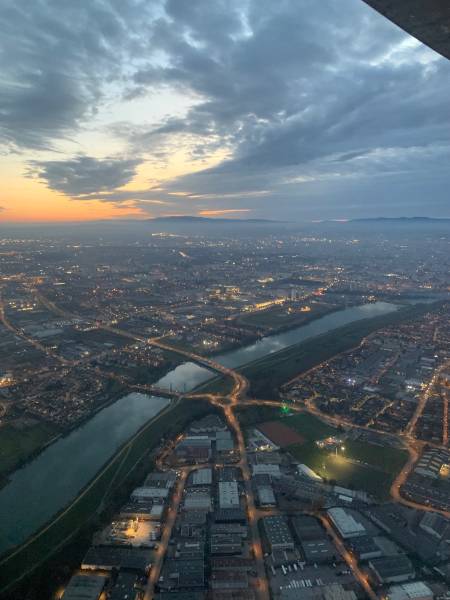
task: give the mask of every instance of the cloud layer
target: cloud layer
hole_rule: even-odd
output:
[[[107,0],[38,0],[32,3],[8,0],[0,10],[0,32],[5,44],[0,85],[0,137],[16,152],[47,151],[84,130],[115,101],[129,107],[130,117],[104,127],[122,144],[123,157],[92,157],[88,152],[60,157],[32,157],[28,166],[52,189],[72,197],[96,198],[115,203],[130,201],[155,214],[155,206],[178,213],[250,209],[255,216],[274,216],[277,211],[299,218],[377,214],[450,214],[445,189],[449,187],[450,113],[448,106],[450,64],[402,32],[359,0],[189,0],[163,0],[156,2]],[[132,180],[140,163],[163,164],[177,148],[183,148],[193,164],[192,172],[131,192],[119,189]],[[145,110],[139,123],[133,113],[133,102],[155,105],[162,90],[192,98],[192,106],[185,112],[169,106],[165,118],[147,120]],[[217,165],[202,170],[198,165],[219,149],[225,157]]]
[[[140,163],[141,159],[133,159],[111,158],[102,160],[87,156],[80,156],[70,160],[34,161],[30,163],[30,175],[45,181],[51,189],[72,197],[81,197],[101,192],[114,190],[127,184],[133,179],[137,167]]]

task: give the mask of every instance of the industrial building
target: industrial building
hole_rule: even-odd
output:
[[[247,538],[248,529],[247,527],[238,523],[216,523],[211,525],[210,530],[211,535],[218,534],[233,534],[241,536],[243,538]]]
[[[328,563],[336,559],[337,554],[335,546],[327,539],[322,538],[315,540],[306,540],[301,543],[302,551],[306,562],[313,564]]]
[[[195,560],[173,559],[166,559],[163,566],[161,576],[159,580],[158,585],[161,590],[203,590],[205,586],[204,569],[204,561],[201,559]]]
[[[433,591],[424,582],[418,581],[396,586],[392,586],[388,591],[387,596],[387,600],[433,600],[434,596]]]
[[[114,569],[124,569],[140,573],[144,573],[150,565],[152,555],[151,551],[145,549],[116,546],[92,546],[87,552],[80,567],[84,570],[97,570],[110,571]]]
[[[62,596],[63,600],[98,600],[100,597],[104,588],[107,578],[99,575],[75,575],[70,580]]]
[[[262,518],[262,522],[266,541],[271,552],[276,549],[283,550],[294,550],[294,541],[290,531],[287,519],[283,516],[270,516]]]
[[[410,560],[404,555],[395,556],[395,560],[391,557],[385,557],[373,559],[369,561],[369,566],[374,575],[375,580],[378,584],[397,583],[401,583],[415,578],[415,570]]]
[[[159,503],[154,503],[152,499],[136,502],[129,502],[120,509],[119,516],[120,519],[134,519],[145,520],[160,521],[162,518],[165,506]]]
[[[207,511],[207,512],[211,511],[211,496],[207,491],[193,490],[187,492],[184,501],[184,509],[189,511],[194,510],[199,511],[197,510]]]
[[[135,587],[136,581],[136,575],[131,573],[120,571],[113,587],[109,596],[109,600],[135,600],[138,592]]]
[[[242,537],[238,534],[212,534],[210,540],[211,554],[216,555],[231,555],[240,554],[242,551]]]
[[[273,489],[271,485],[266,485],[262,486],[259,486],[256,488],[257,502],[261,507],[271,507],[276,506],[276,501]]]
[[[221,453],[232,452],[234,449],[234,443],[230,435],[230,438],[224,438],[216,439],[216,452]]]
[[[354,537],[366,535],[366,530],[362,523],[356,520],[353,515],[346,510],[340,507],[328,509],[327,513],[335,528],[343,539],[348,539]]]
[[[221,481],[218,486],[219,490],[219,505],[220,509],[230,509],[239,508],[240,504],[238,486],[237,482],[233,481]]]
[[[201,434],[214,433],[220,431],[225,431],[227,428],[225,423],[219,416],[211,414],[212,415],[207,415],[201,419],[192,423],[189,430],[192,434]]]
[[[422,518],[419,525],[420,529],[421,529],[430,535],[438,540],[442,540],[445,536],[446,537],[450,535],[450,521],[444,517],[437,513],[430,512],[426,512]]]
[[[299,476],[315,481],[322,481],[322,478],[310,468],[306,465],[304,464],[301,464],[297,465],[297,472]]]
[[[349,546],[356,557],[360,560],[367,560],[375,558],[379,558],[384,555],[382,547],[378,544],[375,538],[363,536],[352,538],[349,542]]]
[[[244,525],[247,523],[246,512],[241,508],[229,508],[227,509],[223,509],[217,510],[214,514],[214,521],[217,523],[239,523]]]
[[[292,522],[294,532],[299,542],[306,540],[313,540],[322,538],[326,538],[326,534],[320,522],[314,517],[306,515],[293,517]]]
[[[210,583],[212,590],[233,590],[248,589],[248,577],[246,571],[226,571],[220,570],[218,571],[213,571],[211,575]]]
[[[170,471],[164,473],[154,472],[150,473],[145,480],[144,486],[153,487],[163,487],[171,489],[175,485],[176,479],[176,474]]]
[[[210,460],[211,456],[211,440],[208,436],[205,435],[201,436],[188,436],[181,441],[175,449],[175,453],[178,458],[185,461],[197,462]]]
[[[205,468],[197,470],[193,474],[192,481],[192,485],[197,486],[208,485],[212,485],[212,468]]]
[[[279,464],[254,464],[252,467],[252,471],[253,475],[266,474],[277,478],[281,476],[281,472]]]
[[[158,499],[163,500],[167,499],[169,495],[169,489],[165,487],[162,488],[158,487],[150,487],[144,486],[135,489],[132,493],[131,496],[132,501],[136,501],[138,502]]]

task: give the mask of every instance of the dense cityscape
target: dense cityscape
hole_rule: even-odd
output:
[[[433,0],[1,0],[0,15],[0,600],[450,600],[450,1]]]
[[[308,232],[290,227],[249,225],[239,236],[202,227],[197,233],[175,233],[170,223],[165,231],[149,231],[132,242],[103,240],[4,237],[1,249],[1,470],[0,511],[11,516],[1,524],[1,587],[12,599],[36,589],[34,597],[74,599],[263,599],[446,598],[450,581],[450,455],[448,433],[450,388],[449,235],[427,223],[419,233],[409,225],[366,232],[364,223],[351,226],[316,226]]]

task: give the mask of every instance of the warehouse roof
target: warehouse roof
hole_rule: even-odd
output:
[[[76,575],[71,578],[62,597],[65,600],[98,600],[106,582],[106,577],[97,575]]]

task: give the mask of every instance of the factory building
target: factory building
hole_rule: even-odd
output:
[[[271,552],[274,550],[294,550],[294,541],[289,528],[287,519],[283,516],[271,516],[269,517],[263,517],[262,522],[266,541]]]
[[[327,513],[335,528],[343,539],[348,539],[354,537],[366,535],[366,530],[362,523],[358,522],[349,512],[342,508],[336,507],[328,510]]]
[[[221,510],[226,509],[239,508],[240,504],[238,486],[237,482],[233,481],[220,481],[219,484],[219,506]]]

